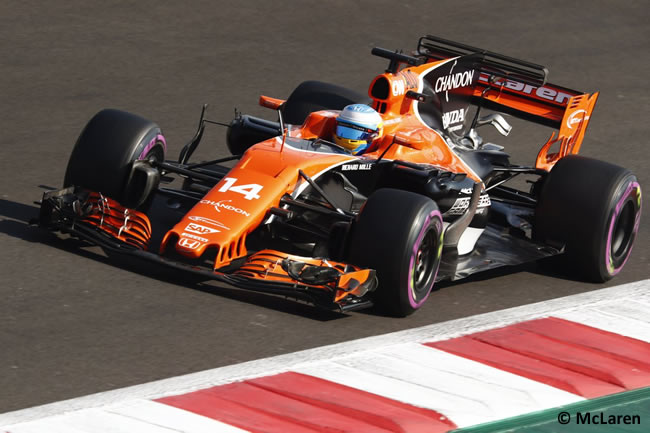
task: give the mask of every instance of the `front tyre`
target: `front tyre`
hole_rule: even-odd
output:
[[[382,310],[391,315],[403,317],[411,314],[422,306],[428,297],[434,284],[441,258],[443,227],[441,214],[435,202],[424,196],[404,191],[392,189],[380,189],[371,195],[359,215],[351,231],[348,246],[348,260],[355,265],[375,269],[377,273],[379,285],[375,293],[375,302]]]
[[[131,191],[127,191],[127,183],[130,178],[134,161],[147,160],[163,161],[165,157],[166,143],[159,126],[145,118],[123,111],[112,109],[104,109],[96,114],[87,124],[77,140],[69,160],[64,181],[64,187],[75,185],[101,193],[123,204],[133,201]],[[143,199],[135,201],[142,203]]]
[[[589,281],[600,282],[607,281],[619,273],[628,259],[639,227],[641,212],[641,187],[635,176],[626,169],[601,161],[575,155],[571,155],[561,159],[549,173],[542,186],[536,213],[536,236],[545,242],[565,245],[565,264],[579,276]]]

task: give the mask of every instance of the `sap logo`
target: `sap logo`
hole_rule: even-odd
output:
[[[443,113],[442,117],[443,127],[444,129],[448,129],[449,126],[455,124],[464,122],[465,118],[465,109],[458,109],[449,112]],[[462,125],[457,126],[452,129],[459,129]]]
[[[188,218],[193,221],[200,222],[218,227],[224,230],[231,230],[226,226],[218,221],[212,220],[212,219],[200,216],[189,216]]]
[[[459,88],[469,86],[472,82],[475,70],[460,72],[454,74],[450,74],[446,76],[440,77],[436,80],[434,91],[437,93],[445,92]]]
[[[188,239],[189,238],[181,238],[179,242],[178,243],[179,246],[190,250],[196,250],[199,246],[203,245],[200,241]]]
[[[219,230],[194,223],[190,223],[185,227],[184,231],[185,231],[198,234],[205,234],[221,232]]]
[[[395,96],[404,95],[406,86],[405,82],[401,79],[397,80],[392,81],[392,92],[393,96]]]
[[[586,110],[582,109],[574,111],[567,119],[566,125],[569,129],[573,129],[573,124],[578,124],[590,118],[587,114]]]

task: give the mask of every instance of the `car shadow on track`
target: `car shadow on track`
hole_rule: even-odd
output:
[[[492,269],[471,275],[465,278],[453,281],[448,280],[437,282],[432,289],[432,297],[434,292],[440,291],[453,290],[458,286],[468,285],[474,282],[488,281],[494,279],[511,275],[521,274],[524,279],[526,274],[534,274],[564,281],[583,283],[587,282],[570,274],[571,269],[567,269],[561,262],[562,257],[557,256],[547,258],[534,262],[525,263],[517,265],[507,266]],[[376,308],[366,310],[361,311],[359,313],[385,317],[392,317]]]
[[[109,257],[98,247],[81,240],[65,235],[57,235],[34,224],[40,209],[36,206],[0,199],[0,233],[29,242],[41,244],[114,266],[120,269],[149,277],[156,280],[177,285],[234,300],[281,312],[295,315],[319,321],[329,321],[349,317],[349,315],[338,312],[321,309],[308,304],[274,295],[247,291],[223,285],[219,285],[211,281],[199,281],[192,273],[185,273],[159,266],[143,260],[135,260],[119,256]]]
[[[441,281],[434,286],[434,290],[442,289],[468,283],[488,280],[513,274],[522,273],[534,274],[567,281],[585,283],[586,281],[572,274],[570,269],[565,266],[563,262],[563,257],[561,256],[553,256],[531,262],[508,266],[499,267],[471,275],[465,278],[453,281]]]

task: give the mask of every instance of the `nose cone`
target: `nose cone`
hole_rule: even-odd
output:
[[[198,258],[203,254],[208,246],[217,246],[223,242],[223,233],[231,229],[221,222],[213,218],[195,214],[190,214],[185,217],[173,230],[178,236],[175,246],[176,251],[185,256],[192,258]]]

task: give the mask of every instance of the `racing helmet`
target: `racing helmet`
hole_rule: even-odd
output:
[[[336,127],[334,135],[334,140],[338,145],[343,147],[355,155],[363,153],[375,139],[381,137],[383,130],[383,120],[377,111],[365,104],[353,104],[345,107],[336,118]]]

